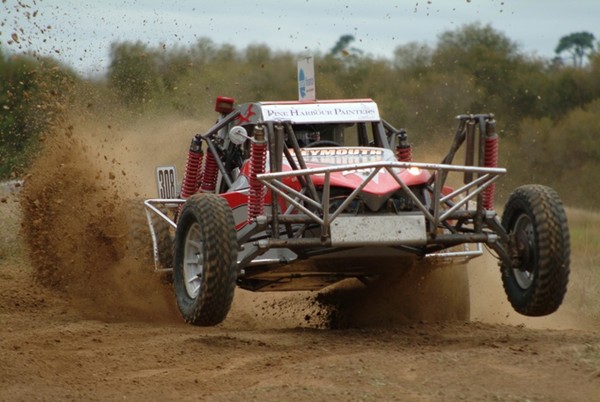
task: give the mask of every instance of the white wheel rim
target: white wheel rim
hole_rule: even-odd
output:
[[[193,299],[197,298],[200,293],[203,277],[204,243],[200,225],[196,222],[191,224],[191,225],[186,234],[184,248],[183,275],[186,291],[189,297]]]

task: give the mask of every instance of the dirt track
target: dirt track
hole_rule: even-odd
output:
[[[232,312],[224,323],[214,328],[196,328],[183,323],[176,310],[170,288],[148,271],[144,261],[130,257],[122,241],[126,228],[122,227],[124,201],[134,196],[130,183],[140,180],[134,192],[152,193],[151,178],[155,163],[173,163],[183,155],[188,136],[183,133],[180,147],[161,161],[146,156],[129,139],[132,133],[74,126],[91,134],[85,142],[73,141],[73,132],[48,145],[46,154],[33,169],[20,202],[13,196],[2,196],[3,219],[0,270],[0,400],[200,400],[557,400],[596,401],[600,395],[600,325],[577,307],[577,294],[569,293],[564,307],[551,317],[536,320],[519,317],[510,311],[503,295],[495,263],[487,257],[469,265],[471,320],[457,320],[454,272],[463,267],[445,267],[423,275],[414,272],[403,286],[372,293],[359,288],[345,293],[345,300],[354,300],[343,329],[330,329],[330,319],[315,301],[316,293],[256,294],[238,291]],[[25,245],[31,246],[32,262],[25,258]],[[149,168],[149,180],[134,175]],[[153,127],[162,139],[165,127]],[[24,224],[24,232],[18,230],[20,216]]]

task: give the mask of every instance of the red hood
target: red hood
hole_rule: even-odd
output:
[[[350,168],[362,163],[396,162],[395,154],[391,150],[373,147],[333,147],[329,148],[306,148],[302,150],[302,154],[308,168],[320,168],[348,166],[348,170],[343,170],[330,173],[330,186],[336,188],[345,188],[351,191],[359,187],[372,172],[372,168],[356,170]],[[402,188],[385,168],[381,168],[368,184],[361,190],[362,198],[372,211],[377,211],[387,199]],[[394,170],[407,186],[415,186],[425,184],[432,176],[428,170],[414,169],[394,168]],[[300,185],[297,177],[288,177],[283,179],[283,183],[299,191]],[[313,183],[318,187],[324,186],[325,174],[316,173],[311,175]],[[249,160],[242,168],[242,175],[248,177],[250,173]],[[290,166],[285,159],[282,167],[282,171],[292,171]],[[266,168],[268,173],[269,162],[267,154]]]
[[[306,148],[301,151],[308,168],[329,167],[374,162],[393,162],[397,161],[393,152],[387,149],[371,147],[333,147],[329,148]],[[368,183],[362,192],[378,195],[387,195],[395,192],[401,187],[392,176],[385,169],[381,169],[375,177]],[[368,176],[373,169],[363,169],[361,170],[350,170],[332,173],[330,179],[331,186],[353,189],[359,186]],[[430,172],[422,170],[410,172],[406,169],[397,169],[399,175],[408,186],[425,183],[430,177]],[[325,176],[317,174],[313,176],[314,185],[322,185]],[[286,171],[290,166],[285,166]]]
[[[306,148],[301,151],[308,168],[316,168],[351,165],[374,162],[397,162],[395,155],[391,150],[373,147],[330,147],[326,148]],[[364,188],[363,192],[381,197],[391,194],[399,190],[400,186],[392,176],[385,169],[381,169],[378,173]],[[347,188],[351,190],[359,187],[372,171],[372,168],[359,170],[347,170],[331,173],[330,178],[330,186],[335,187]],[[397,168],[397,173],[408,186],[412,186],[426,183],[431,176],[429,171],[417,169],[407,169]],[[313,174],[312,178],[315,185],[320,186],[324,181],[324,174]],[[283,180],[293,187],[297,187],[297,178]],[[249,176],[249,165],[247,162],[242,169],[242,174]],[[282,171],[288,171],[292,170],[288,163],[284,159]],[[269,163],[267,158],[266,167],[268,172]]]

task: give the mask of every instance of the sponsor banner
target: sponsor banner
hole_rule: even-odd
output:
[[[366,147],[342,147],[338,148],[306,148],[302,150],[302,154],[307,164],[332,165],[344,165],[370,162],[389,161],[395,161],[395,157],[392,151],[387,149]]]
[[[347,147],[339,148],[322,148],[306,149],[302,149],[301,152],[303,156],[338,156],[342,155],[363,156],[374,156],[372,155],[383,156],[387,152],[388,154],[392,152],[384,148],[366,147]]]
[[[276,104],[262,105],[262,113],[264,121],[290,121],[293,123],[326,123],[368,121],[378,121],[380,118],[377,106],[374,102],[353,102],[351,103],[318,103],[296,104]]]

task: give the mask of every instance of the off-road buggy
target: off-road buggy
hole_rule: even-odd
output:
[[[193,136],[181,186],[176,181],[174,167],[157,168],[160,198],[145,200],[146,214],[152,232],[156,269],[171,269],[178,306],[186,322],[197,325],[215,325],[224,320],[230,309],[235,287],[256,291],[317,290],[351,277],[366,282],[401,268],[415,258],[468,259],[481,255],[484,244],[498,257],[504,288],[513,308],[523,315],[538,316],[554,313],[563,300],[568,282],[570,249],[567,221],[560,199],[554,190],[537,184],[520,187],[510,195],[501,220],[494,210],[494,184],[507,170],[497,167],[498,141],[493,114],[458,115],[458,128],[448,153],[439,164],[414,162],[405,130],[397,130],[380,117],[376,103],[369,99],[301,102],[258,102],[235,105],[231,98],[219,97],[215,106],[221,117],[206,133]],[[452,164],[459,150],[465,164]]]

